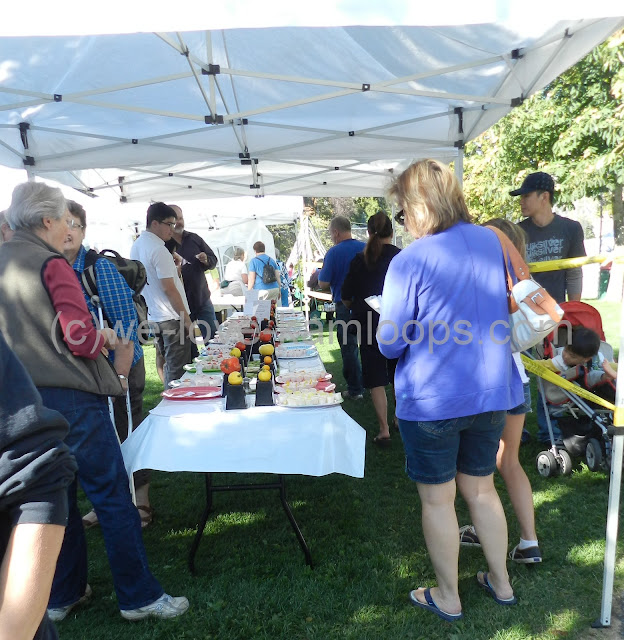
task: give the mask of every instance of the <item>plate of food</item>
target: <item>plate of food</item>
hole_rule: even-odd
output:
[[[289,408],[314,408],[316,409],[325,407],[336,406],[342,403],[343,399],[340,392],[336,393],[331,392],[319,391],[315,389],[306,389],[289,393],[279,393],[275,395],[275,399],[276,405]]]
[[[276,348],[275,353],[277,358],[293,359],[310,358],[318,356],[318,351],[314,345],[304,345],[296,343],[294,344],[283,344]]]
[[[202,400],[209,400],[219,398],[222,396],[222,391],[220,387],[211,387],[207,386],[201,387],[191,387],[181,386],[161,392],[161,396],[169,400],[189,401]]]
[[[211,362],[205,361],[201,362],[201,373],[215,373],[220,372],[220,361],[209,361]],[[195,375],[198,371],[197,364],[186,364],[183,366],[184,370]]]

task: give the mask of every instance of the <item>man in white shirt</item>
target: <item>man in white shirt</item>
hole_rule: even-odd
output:
[[[181,377],[184,372],[183,366],[191,361],[191,342],[189,336],[193,335],[188,303],[182,282],[178,274],[172,255],[165,246],[165,242],[171,240],[176,222],[176,212],[161,201],[150,205],[147,211],[147,222],[146,229],[133,244],[131,251],[131,258],[141,261],[146,269],[147,283],[142,292],[148,307],[148,318],[154,327],[157,348],[165,359],[164,372],[164,384],[167,389],[170,382]]]

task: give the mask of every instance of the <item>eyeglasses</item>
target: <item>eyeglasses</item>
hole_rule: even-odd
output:
[[[402,226],[406,225],[405,224],[405,221],[404,210],[402,209],[397,212],[397,213],[394,218],[397,223]]]
[[[68,220],[67,219],[67,223],[70,228],[82,230],[86,227],[85,226],[79,223],[74,219],[73,218]]]
[[[171,222],[157,221],[161,224],[169,226],[172,230],[175,228],[176,224],[176,222]]]

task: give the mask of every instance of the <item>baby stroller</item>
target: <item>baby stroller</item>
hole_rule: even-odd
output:
[[[609,429],[613,420],[613,412],[599,404],[583,398],[571,391],[538,377],[538,387],[541,393],[551,442],[551,448],[538,454],[536,461],[537,470],[544,478],[559,474],[567,475],[572,472],[572,458],[583,458],[592,472],[610,468],[612,445]],[[558,330],[558,339],[555,344],[555,331],[544,341],[543,358],[551,358],[554,354],[554,346],[565,346],[569,327],[583,326],[596,332],[601,339],[600,352],[607,361],[613,361],[614,356],[612,347],[606,343],[600,313],[590,305],[576,300],[560,304],[565,314]],[[598,363],[598,358],[594,357],[591,362],[570,369],[564,373],[564,378],[612,404],[615,397],[615,386],[610,382],[600,382],[603,372]],[[562,434],[563,447],[556,445],[550,418],[556,419]]]

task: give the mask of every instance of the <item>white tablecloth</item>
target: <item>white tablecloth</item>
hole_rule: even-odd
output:
[[[213,304],[215,311],[220,311],[224,309],[242,309],[245,303],[245,296],[222,295],[214,291],[211,295],[211,300]]]
[[[274,473],[319,476],[336,473],[363,478],[365,457],[365,432],[340,406],[307,408],[263,407],[226,411],[224,399],[203,401],[162,401],[121,446],[128,474],[144,468],[166,471]]]

